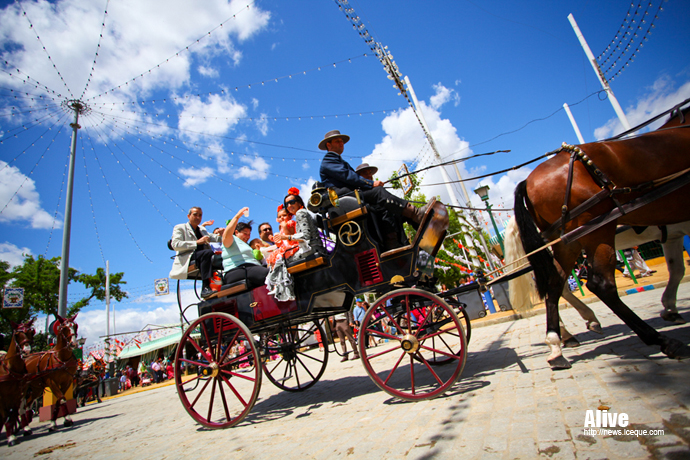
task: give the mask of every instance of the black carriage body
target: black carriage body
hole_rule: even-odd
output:
[[[431,276],[434,264],[434,258],[444,238],[448,223],[448,217],[445,207],[439,203],[430,206],[414,240],[408,246],[384,252],[382,245],[375,237],[378,233],[372,215],[366,206],[351,200],[341,200],[341,207],[330,209],[329,218],[322,230],[324,234],[335,234],[337,243],[332,252],[319,251],[306,259],[288,262],[288,270],[293,276],[296,301],[279,302],[269,295],[265,286],[198,303],[199,315],[214,312],[228,313],[236,317],[254,333],[259,333],[269,330],[277,324],[294,325],[316,320],[349,310],[356,295],[367,292],[374,292],[380,295],[402,286],[415,285],[422,276]],[[213,325],[215,331],[219,325]]]

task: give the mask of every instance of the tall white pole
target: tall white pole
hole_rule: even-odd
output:
[[[568,19],[571,24],[584,51],[593,69],[603,88],[607,93],[610,101],[617,115],[625,130],[630,130],[631,127],[623,110],[622,109],[596,61],[596,59],[591,51],[572,14],[568,14]]]
[[[583,137],[577,124],[567,103],[564,103],[563,106],[572,125],[580,144],[584,144],[585,142]]]
[[[106,287],[105,291],[106,297],[106,328],[105,351],[105,357],[107,363],[110,349],[110,319],[109,284],[109,261],[106,261]]]
[[[411,83],[407,75],[404,79],[415,106],[414,109],[417,114],[423,129],[437,160],[442,164],[442,159],[438,151],[423,114]],[[481,268],[482,266],[479,260],[470,231],[469,226],[466,221],[462,209],[458,209],[457,214],[461,228],[464,234],[465,243],[471,258],[474,268]],[[459,208],[460,204],[450,184],[450,178],[443,165],[440,169],[449,195],[453,205]],[[466,190],[465,191],[468,203],[469,201]],[[458,179],[461,179],[458,173]]]
[[[83,105],[78,101],[73,101],[70,106],[74,111],[74,122],[69,125],[73,128],[68,173],[68,178],[66,195],[62,245],[60,267],[60,278],[58,302],[58,314],[64,318],[67,314],[67,298],[69,279],[69,259],[70,247],[71,225],[72,203],[74,180],[74,172],[76,152],[77,132],[80,127],[78,123],[80,111],[83,109]]]

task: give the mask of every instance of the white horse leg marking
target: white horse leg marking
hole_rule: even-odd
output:
[[[548,357],[547,356],[547,361],[550,361],[559,357],[562,356],[561,341],[556,332],[548,332],[546,337],[545,342],[549,347],[551,351]]]

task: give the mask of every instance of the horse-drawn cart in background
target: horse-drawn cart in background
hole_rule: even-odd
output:
[[[378,347],[366,348],[364,339],[358,341],[359,354],[367,372],[376,385],[391,395],[406,400],[430,399],[441,395],[456,382],[463,370],[467,356],[466,331],[457,313],[463,313],[461,304],[455,301],[448,290],[448,302],[434,293],[433,273],[435,256],[443,241],[448,227],[448,214],[445,206],[435,200],[431,202],[412,242],[405,247],[384,251],[375,218],[358,196],[338,197],[316,188],[307,205],[318,216],[312,224],[320,237],[310,242],[313,250],[307,257],[288,261],[288,270],[294,279],[295,301],[277,302],[263,286],[249,290],[244,281],[222,287],[220,292],[197,304],[199,316],[185,331],[176,352],[175,361],[177,391],[185,409],[199,423],[210,428],[224,428],[239,424],[251,410],[258,397],[263,374],[275,385],[287,391],[302,391],[312,386],[322,377],[328,361],[330,328],[327,318],[351,309],[355,295],[374,292],[378,300],[365,312],[359,334],[368,334],[383,342]],[[185,376],[181,368],[197,370],[197,375]]]

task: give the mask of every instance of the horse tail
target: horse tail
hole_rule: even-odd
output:
[[[515,311],[520,312],[528,311],[533,307],[532,298],[532,293],[536,293],[536,288],[531,273],[529,273],[509,281],[509,299],[512,306]],[[505,231],[504,240],[506,271],[512,271],[519,267],[525,261],[515,262],[518,260],[524,258],[525,254],[520,238],[520,233],[515,218],[511,217]]]
[[[526,188],[526,181],[523,181],[516,186],[514,208],[515,216],[520,235],[521,243],[526,254],[532,252],[543,246],[545,242],[535,224],[531,214],[527,208],[526,201],[528,199]],[[550,279],[560,276],[554,264],[554,259],[552,254],[547,248],[529,256],[528,259],[533,269],[538,293],[540,298],[544,298],[547,292]]]

